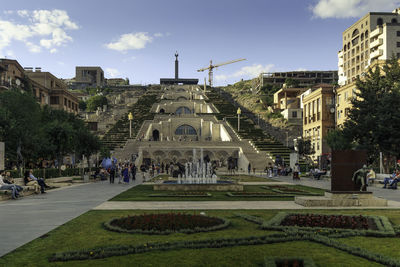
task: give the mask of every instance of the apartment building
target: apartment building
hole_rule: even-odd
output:
[[[284,117],[290,123],[296,125],[302,125],[302,110],[300,98],[301,94],[308,90],[305,88],[288,88],[284,86],[284,87],[277,91],[274,95],[274,103],[273,110],[279,110]]]
[[[14,86],[18,87],[22,84],[24,76],[24,70],[17,60],[7,59],[2,58],[1,60],[0,58],[0,91],[2,90],[6,90]]]
[[[105,84],[104,72],[101,67],[97,66],[76,66],[76,73],[75,80],[73,84],[73,86],[77,89],[83,89],[89,87],[97,88],[98,87],[103,87]]]
[[[349,84],[355,81],[356,77],[360,76],[375,60],[385,60],[389,59],[393,56],[400,56],[400,7],[392,12],[371,12],[367,14],[344,31],[342,35],[342,48],[338,53],[338,63],[339,85],[342,86]]]
[[[303,139],[307,139],[310,140],[315,152],[314,154],[310,155],[313,160],[317,161],[319,156],[330,153],[330,149],[325,140],[328,131],[335,128],[334,109],[333,107],[334,101],[333,85],[327,84],[321,84],[306,91],[301,97],[303,106]]]
[[[46,89],[48,94],[46,105],[49,104],[52,108],[64,110],[73,113],[77,114],[79,110],[79,100],[76,96],[69,92],[66,88],[66,84],[55,76],[49,72],[42,72],[41,68],[35,68],[35,70],[32,68],[25,68],[25,73],[28,78],[32,81],[33,86],[37,99],[39,96],[42,102],[42,96],[41,94],[45,95]]]

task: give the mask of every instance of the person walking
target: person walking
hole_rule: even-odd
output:
[[[134,182],[136,179],[136,173],[137,169],[134,163],[131,165],[131,166],[132,181]]]
[[[129,184],[129,171],[127,163],[124,167],[123,172],[123,178],[124,176],[123,181],[123,182]]]
[[[248,173],[250,176],[251,170],[251,164],[249,162],[248,167]]]
[[[111,166],[109,171],[110,177],[110,184],[114,184],[115,175],[116,171],[116,167],[114,161]]]

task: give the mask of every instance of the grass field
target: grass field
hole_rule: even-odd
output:
[[[270,219],[279,211],[270,210],[239,211],[204,211],[207,215],[227,218],[232,224],[227,229],[206,233],[159,235],[125,234],[108,231],[102,227],[102,223],[113,218],[136,214],[143,214],[145,211],[90,211],[41,237],[19,248],[0,259],[0,266],[14,267],[27,266],[172,266],[225,266],[262,266],[263,260],[265,256],[282,257],[311,257],[318,266],[383,266],[376,263],[318,243],[307,241],[299,241],[260,245],[237,246],[221,248],[187,249],[181,249],[165,251],[157,251],[98,259],[64,262],[48,262],[48,258],[54,253],[74,250],[95,248],[100,246],[119,245],[140,245],[150,243],[158,243],[182,241],[240,237],[269,235],[276,232],[262,230],[255,224],[235,216],[235,212],[249,215],[258,216],[264,219]],[[337,239],[342,243],[357,247],[361,247],[370,251],[395,258],[400,260],[399,237],[380,238],[372,237],[350,237]],[[387,216],[394,225],[400,225],[400,210],[327,210],[315,210],[306,212],[323,213],[377,215]],[[144,213],[151,213],[151,210]]]

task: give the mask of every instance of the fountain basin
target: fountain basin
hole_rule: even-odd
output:
[[[173,181],[168,181],[168,183],[157,184],[153,185],[153,190],[156,191],[243,191],[243,185],[236,184],[219,181],[215,184],[178,184],[177,182]],[[175,182],[176,183],[171,183],[171,182]]]

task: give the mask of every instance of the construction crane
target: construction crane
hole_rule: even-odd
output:
[[[226,62],[225,62],[218,64],[214,65],[212,64],[212,60],[210,60],[210,65],[207,67],[197,70],[198,72],[202,72],[206,70],[209,70],[209,83],[210,87],[212,87],[213,81],[213,69],[221,66],[224,65],[230,64],[241,61],[245,60],[247,60],[243,58],[241,59],[234,60]]]

